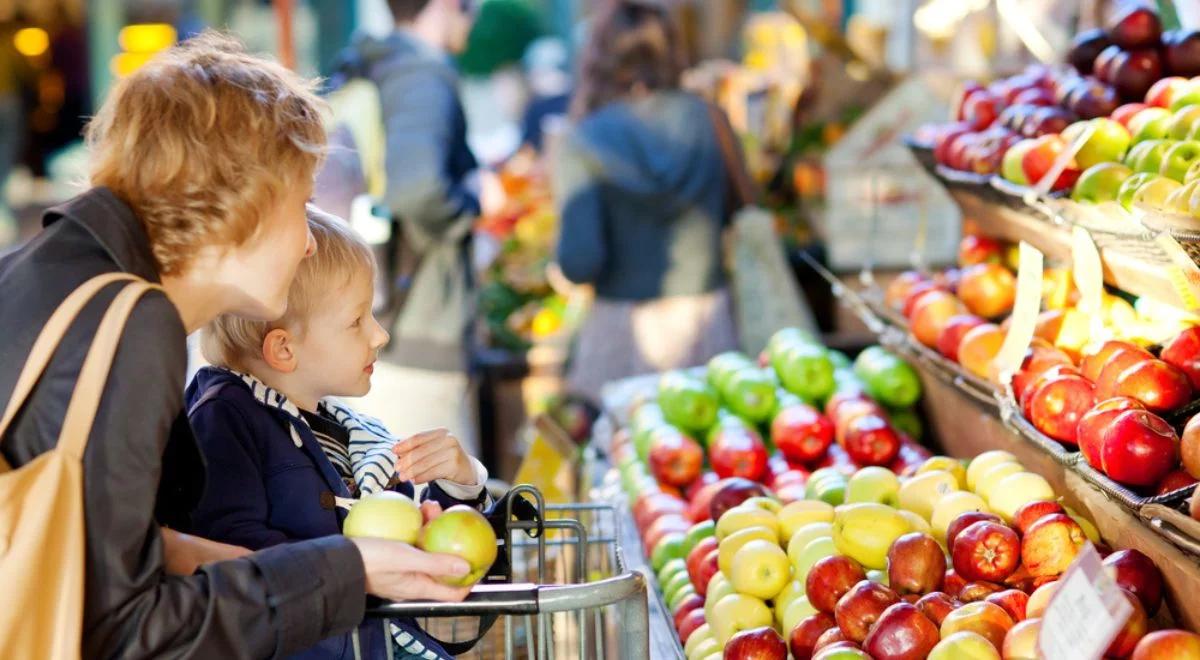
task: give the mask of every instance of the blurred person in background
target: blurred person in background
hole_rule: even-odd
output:
[[[679,86],[684,65],[674,24],[662,6],[645,2],[618,0],[607,3],[594,19],[572,104],[573,125],[562,142],[554,179],[562,226],[557,255],[563,273],[572,281],[594,285],[596,300],[580,334],[568,376],[569,386],[578,393],[598,399],[602,384],[620,378],[703,363],[714,354],[736,348],[736,336],[721,255],[722,232],[729,218],[732,194],[718,129],[731,141],[733,132],[722,112]]]
[[[18,28],[14,21],[0,21],[0,248],[14,242],[17,238],[17,225],[6,194],[8,178],[18,159],[25,128],[23,117],[21,87],[22,55],[15,50],[14,36]]]
[[[383,203],[400,228],[394,264],[388,280],[399,306],[377,384],[363,406],[403,436],[428,428],[449,428],[472,452],[478,448],[473,391],[468,371],[468,339],[474,311],[475,286],[470,266],[470,239],[475,218],[503,207],[504,194],[495,176],[481,169],[466,140],[467,127],[459,93],[459,77],[451,57],[464,49],[476,12],[469,0],[388,0],[396,28],[382,40],[362,35],[343,53],[339,76],[369,78],[378,88],[384,133],[386,182]]]
[[[572,82],[569,70],[569,57],[566,44],[561,40],[553,37],[544,37],[530,44],[523,57],[522,62],[531,94],[531,99],[522,121],[522,145],[538,151],[542,151],[544,131],[549,124],[566,117],[569,107]]]

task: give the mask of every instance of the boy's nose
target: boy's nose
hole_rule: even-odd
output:
[[[372,343],[372,347],[376,349],[383,347],[389,342],[390,336],[386,329],[380,324],[378,320],[372,317],[376,332],[374,334]]]

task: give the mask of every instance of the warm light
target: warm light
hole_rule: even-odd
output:
[[[49,49],[50,42],[48,33],[40,28],[33,27],[22,29],[16,32],[13,39],[13,43],[16,50],[23,55],[30,58],[41,56]]]
[[[118,37],[119,44],[123,50],[129,53],[154,53],[173,45],[177,39],[177,33],[171,25],[165,24],[133,24],[125,27],[120,30]]]
[[[128,76],[147,62],[152,55],[147,53],[120,53],[112,58],[110,62],[110,69],[114,77],[120,78]]]

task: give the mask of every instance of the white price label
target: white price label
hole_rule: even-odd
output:
[[[1043,616],[1037,645],[1044,657],[1056,660],[1094,660],[1102,657],[1131,614],[1133,608],[1104,569],[1100,556],[1089,542],[1062,578]]]
[[[1019,261],[1016,293],[1009,330],[1005,337],[1000,350],[993,361],[993,366],[999,375],[1001,383],[1006,383],[1020,367],[1025,357],[1026,352],[1033,338],[1041,302],[1043,275],[1043,254],[1031,245],[1023,241],[1019,245]]]
[[[1080,293],[1080,298],[1077,308],[1088,316],[1090,324],[1090,334],[1093,341],[1098,337],[1103,327],[1103,296],[1104,292],[1103,269],[1100,254],[1089,232],[1082,227],[1074,226],[1072,232],[1072,256],[1073,266],[1072,273],[1075,284]]]

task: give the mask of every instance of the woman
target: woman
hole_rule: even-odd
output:
[[[576,123],[562,144],[554,180],[562,221],[557,260],[568,279],[595,286],[596,302],[581,331],[568,379],[573,390],[597,399],[604,382],[633,375],[699,364],[719,352],[735,348],[735,335],[721,258],[721,239],[731,195],[716,126],[729,131],[726,119],[703,100],[679,88],[682,65],[675,30],[665,10],[655,5],[619,0],[602,10],[593,25],[572,110]]]
[[[34,338],[50,314],[71,291],[95,275],[119,270],[161,284],[166,295],[148,294],[134,309],[115,357],[83,460],[86,535],[83,657],[266,657],[299,652],[328,637],[349,632],[362,620],[366,592],[388,598],[463,599],[467,590],[444,587],[435,577],[468,571],[461,558],[426,554],[401,543],[336,536],[281,546],[238,558],[210,561],[245,554],[236,548],[193,541],[159,526],[184,527],[203,485],[203,468],[182,407],[187,335],[223,312],[267,321],[284,313],[289,284],[302,258],[312,250],[304,211],[325,140],[318,101],[309,84],[280,66],[243,54],[237,44],[208,33],[168,51],[116,85],[88,129],[92,189],[46,214],[44,232],[0,263],[0,399],[6,402]],[[0,448],[9,464],[18,468],[52,447],[90,338],[118,286],[109,286],[78,317]]]

